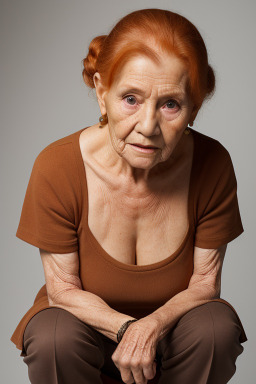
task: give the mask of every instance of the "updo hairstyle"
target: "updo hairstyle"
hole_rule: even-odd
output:
[[[157,63],[161,60],[161,52],[164,52],[175,55],[184,62],[187,67],[189,78],[187,91],[197,110],[199,110],[204,101],[212,96],[215,90],[215,75],[213,69],[209,64],[207,50],[205,44],[201,35],[195,26],[187,19],[179,14],[167,10],[157,9],[143,9],[132,12],[120,19],[109,34],[96,37],[90,43],[87,56],[82,60],[84,69],[82,73],[85,84],[94,89],[93,75],[98,71],[101,76],[103,84],[108,90],[111,86],[115,77],[125,63],[132,57],[139,54],[147,56]],[[104,120],[102,124],[106,124],[107,119]]]

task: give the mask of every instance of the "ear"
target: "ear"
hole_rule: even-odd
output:
[[[200,108],[197,108],[194,106],[191,113],[189,121],[189,123],[193,123],[197,115]]]
[[[103,85],[101,77],[99,73],[97,72],[96,72],[93,77],[93,81],[95,86],[96,92],[97,97],[99,105],[101,112],[102,116],[106,114],[106,109],[105,100],[104,98],[107,91],[105,86]]]

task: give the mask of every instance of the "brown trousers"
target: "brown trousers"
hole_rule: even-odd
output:
[[[88,325],[69,312],[63,309],[52,307],[39,312],[29,321],[24,334],[24,348],[27,354],[22,360],[27,364],[30,383],[36,384],[102,384],[101,372],[123,382],[120,373],[111,358],[116,348],[117,344]],[[161,376],[158,384],[223,384],[228,382],[236,371],[235,361],[244,349],[239,340],[241,329],[236,316],[232,309],[223,303],[215,302],[210,302],[195,308],[185,314],[162,340],[157,344],[157,370],[161,370]]]

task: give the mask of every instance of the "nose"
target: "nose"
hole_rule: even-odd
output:
[[[156,135],[160,133],[160,129],[159,124],[157,111],[154,105],[149,103],[145,103],[141,108],[139,113],[139,117],[137,127],[137,131],[141,133],[145,136],[151,136]]]

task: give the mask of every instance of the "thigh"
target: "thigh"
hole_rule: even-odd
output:
[[[23,340],[26,353],[28,348],[31,344],[35,344],[42,349],[45,345],[46,350],[52,343],[55,349],[64,350],[68,350],[73,349],[74,351],[80,340],[81,341],[85,341],[99,348],[103,355],[104,351],[104,346],[101,338],[101,334],[92,327],[82,321],[70,312],[64,309],[56,307],[50,307],[39,312],[34,316],[30,320],[26,327]]]
[[[104,353],[105,359],[104,364],[101,370],[106,375],[122,382],[122,378],[119,370],[114,363],[112,359],[112,356],[118,345],[118,343],[112,340],[105,336],[106,335],[101,334],[101,339],[103,343],[104,347]]]
[[[224,343],[235,343],[240,345],[239,338],[242,331],[236,315],[232,309],[226,304],[218,302],[209,302],[192,309],[182,316],[177,323],[164,338],[158,343],[157,350],[162,357],[168,349],[168,355],[174,356],[189,348],[192,345],[203,344],[207,344],[211,342],[213,335],[216,343],[224,345]]]
[[[118,380],[121,380],[120,372],[111,358],[118,344],[94,329],[69,312],[63,309],[55,307],[51,307],[37,313],[28,323],[24,333],[24,338],[23,342],[26,355],[23,360],[27,365],[34,366],[34,356],[40,354],[36,360],[41,362],[43,367],[48,366],[51,362],[56,360],[56,353],[57,351],[58,360],[62,362],[62,366],[68,367],[72,362],[72,356],[80,356],[80,359],[100,368],[103,373]],[[34,370],[39,370],[38,363]]]
[[[26,327],[23,338],[24,354],[23,362],[28,365],[28,375],[31,383],[44,384],[42,383],[50,382],[53,384],[58,384],[58,379],[56,370],[55,353],[55,329],[58,316],[60,311],[56,308],[49,308],[51,309],[46,309],[39,312],[31,318]]]
[[[26,327],[24,333],[23,337],[23,341],[24,349],[27,356],[30,348],[31,350],[31,346],[37,344],[41,345],[45,342],[46,343],[48,339],[54,340],[54,333],[56,325],[57,318],[59,313],[59,308],[50,307],[39,312],[31,318]]]

